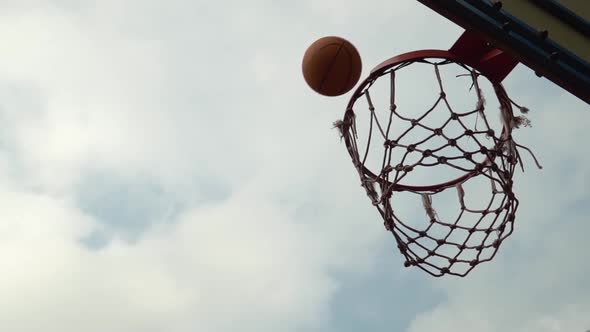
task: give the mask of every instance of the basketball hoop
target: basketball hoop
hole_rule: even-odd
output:
[[[405,266],[416,266],[434,276],[450,275],[465,276],[477,265],[493,258],[503,241],[512,234],[515,217],[519,202],[513,190],[513,175],[518,164],[523,168],[520,150],[528,151],[539,168],[541,167],[529,149],[515,142],[511,132],[518,127],[531,125],[525,116],[514,116],[514,107],[525,113],[529,110],[513,102],[498,79],[476,63],[467,63],[451,52],[440,50],[426,50],[407,53],[392,58],[377,66],[359,86],[351,97],[342,120],[336,122],[351,158],[368,196],[383,218],[386,229],[392,233],[405,260]],[[435,96],[433,105],[425,112],[414,117],[403,115],[397,110],[395,90],[396,73],[407,67],[418,63],[432,66],[432,71],[439,88],[439,96]],[[450,103],[444,88],[440,70],[447,65],[459,65],[469,79],[477,100],[474,108],[466,112],[457,112]],[[401,193],[416,195],[424,208],[424,220],[415,224],[408,223],[397,214],[394,198]],[[407,182],[408,175],[418,169],[435,168],[443,166],[456,170],[462,175],[450,180],[424,185]],[[487,117],[484,98],[479,81],[483,76],[490,82],[500,105],[501,128],[493,128]],[[471,208],[466,200],[465,184],[477,178],[484,179],[490,192],[490,202],[483,208]],[[376,115],[371,90],[377,80],[389,80],[389,106],[387,123],[381,123]],[[457,218],[442,221],[433,205],[437,195],[454,189],[459,210]],[[368,136],[365,151],[359,151],[357,112],[369,111]],[[382,164],[374,170],[366,165],[371,146],[375,149],[377,139],[382,139]],[[444,108],[449,115],[441,126],[431,127],[423,120],[433,112],[444,112],[438,108]],[[428,133],[427,138],[407,142],[411,132],[418,129]],[[393,122],[406,124],[408,129],[394,135],[390,129]],[[469,116],[477,116],[482,127],[471,126],[464,120]],[[452,136],[447,132],[451,124],[461,129],[462,133]],[[427,142],[435,139],[443,143],[434,148],[426,148]],[[475,221],[469,226],[461,222],[468,217]],[[463,143],[468,140],[475,149],[465,149]],[[368,106],[361,111],[358,105],[361,100]],[[446,230],[439,234],[434,234],[433,227]],[[416,161],[410,162],[409,155],[418,156]],[[391,159],[394,153],[402,156],[397,160]],[[462,240],[453,240],[459,233]],[[449,150],[456,151],[451,155],[447,154]]]

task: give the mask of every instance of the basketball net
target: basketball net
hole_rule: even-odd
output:
[[[485,99],[480,85],[481,73],[466,64],[451,59],[433,59],[426,57],[418,57],[405,61],[395,62],[374,72],[360,86],[351,98],[343,118],[335,123],[341,134],[364,189],[383,219],[385,228],[394,235],[399,250],[405,259],[405,267],[415,266],[434,276],[450,275],[465,276],[476,266],[493,258],[504,240],[513,233],[515,218],[519,202],[513,190],[513,177],[518,164],[524,170],[520,151],[528,151],[539,168],[539,163],[529,149],[515,142],[512,133],[517,128],[530,125],[529,119],[522,115],[515,116],[513,110],[517,109],[524,114],[529,110],[513,102],[499,82],[491,82],[500,106],[501,128],[493,128],[488,119]],[[396,104],[396,72],[417,63],[430,65],[439,89],[439,95],[434,97],[432,106],[422,114],[410,117],[401,113]],[[452,64],[457,65],[465,70],[465,76],[471,85],[470,91],[476,95],[476,102],[472,109],[462,112],[455,110],[449,101],[441,77],[441,68]],[[410,175],[418,169],[435,169],[443,166],[455,170],[462,175],[449,181],[424,185],[414,185],[406,181]],[[389,108],[386,121],[377,116],[372,95],[372,89],[376,81],[389,79]],[[457,212],[455,216],[442,220],[435,206],[438,196],[453,190]],[[401,200],[395,200],[400,194],[409,194],[421,202],[422,213],[414,213],[408,221],[398,214]],[[489,192],[485,199],[476,198],[480,204],[477,208],[467,200],[466,185],[478,178],[478,189]],[[357,118],[358,112],[368,112],[366,142],[359,142]],[[444,125],[430,127],[425,120],[434,111],[445,117]],[[367,162],[370,152],[382,151],[382,155],[377,156],[381,162],[376,171],[369,168]],[[410,140],[411,132],[417,130],[428,133],[425,138]],[[392,123],[405,124],[408,129],[401,132],[392,132]],[[452,125],[462,129],[459,135],[450,135],[447,130]],[[475,116],[479,119],[476,126],[469,125],[465,119]],[[442,143],[435,147],[429,147],[435,139]],[[466,141],[475,148],[469,149],[464,147]],[[364,143],[365,149],[359,151],[359,146]],[[410,155],[418,157],[411,161]],[[360,109],[361,100],[364,107]]]

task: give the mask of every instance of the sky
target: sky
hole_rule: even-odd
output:
[[[504,243],[494,261],[479,266],[466,278],[433,278],[417,269],[406,269],[390,234],[365,194],[332,122],[342,117],[349,95],[331,99],[317,95],[306,86],[301,73],[301,59],[307,46],[324,35],[341,35],[355,44],[363,59],[363,78],[373,66],[394,55],[417,49],[447,49],[462,30],[415,1],[233,1],[1,0],[0,5],[0,266],[0,330],[13,332],[136,331],[208,332],[243,331],[406,331],[493,331],[582,332],[590,328],[590,291],[587,249],[590,160],[583,142],[590,142],[590,107],[520,64],[504,83],[509,95],[529,108],[533,126],[516,132],[519,141],[533,149],[544,167],[538,171],[529,158],[525,173],[517,171],[515,184],[520,203],[515,233]],[[398,98],[420,98],[419,91],[409,89]]]

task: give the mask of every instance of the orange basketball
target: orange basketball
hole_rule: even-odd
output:
[[[356,84],[360,77],[362,69],[362,65],[360,56],[357,50],[351,43],[344,39],[339,37],[329,36],[331,37],[324,37],[311,44],[304,54],[302,66],[303,75],[308,85],[315,91],[326,96],[338,96],[344,94],[352,89]]]

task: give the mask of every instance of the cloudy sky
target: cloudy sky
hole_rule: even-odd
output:
[[[481,265],[466,278],[433,279],[417,269],[404,269],[393,240],[363,192],[344,147],[331,123],[341,117],[348,98],[324,98],[307,89],[301,74],[301,57],[309,44],[323,35],[341,35],[354,43],[363,57],[363,77],[373,66],[395,54],[422,48],[447,48],[462,31],[415,1],[267,1],[45,0],[0,0],[0,330],[13,332],[62,331],[170,331],[174,332],[277,331],[514,331],[581,332],[590,328],[590,266],[588,259],[590,161],[585,143],[590,141],[590,107],[520,65],[505,83],[510,95],[530,108],[533,127],[517,132],[518,139],[535,150],[545,169],[537,171],[530,162],[525,173],[517,172],[516,187],[521,201],[515,234],[503,246],[494,262]],[[403,98],[418,97],[410,91]]]

